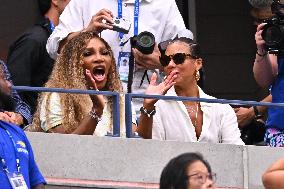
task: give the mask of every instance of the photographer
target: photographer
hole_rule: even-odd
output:
[[[284,101],[284,58],[280,48],[280,52],[277,56],[273,54],[269,54],[266,47],[266,43],[262,36],[263,30],[266,24],[267,23],[263,23],[258,26],[255,35],[256,44],[257,48],[256,56],[253,69],[255,78],[257,82],[260,86],[265,88],[271,86],[271,90],[272,100],[273,103],[283,103]],[[267,145],[277,147],[282,147],[284,144],[284,108],[271,107],[268,111],[268,117],[266,125],[265,141]]]

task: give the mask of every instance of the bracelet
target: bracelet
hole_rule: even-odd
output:
[[[93,119],[98,122],[102,120],[101,116],[97,115],[98,114],[94,111],[96,110],[92,110],[89,112],[89,116]]]
[[[257,106],[253,106],[254,113],[255,115],[255,119],[259,119],[263,117],[263,115],[261,114],[259,114],[259,112],[257,108]]]
[[[264,53],[265,54],[260,54],[257,49],[256,54],[262,57],[266,56],[268,54],[266,50]]]
[[[147,115],[148,118],[153,117],[151,116],[155,115],[156,112],[155,105],[153,110],[148,110],[144,107],[143,106],[140,108],[140,112],[145,115]]]

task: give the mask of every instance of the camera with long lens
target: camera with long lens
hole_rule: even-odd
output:
[[[270,54],[274,54],[283,56],[284,54],[284,4],[280,3],[280,1],[278,0],[273,0],[272,4],[271,5],[271,10],[274,15],[275,13],[275,16],[271,18],[264,21],[266,24],[263,28],[262,37],[264,39],[265,43],[265,48]]]
[[[145,31],[143,32],[142,32],[138,35],[131,38],[131,45],[134,49],[135,48],[141,52],[141,53],[146,54],[152,54],[154,50],[155,44],[155,39],[154,35],[151,32]]]

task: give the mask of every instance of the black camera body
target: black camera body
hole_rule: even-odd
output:
[[[280,4],[279,0],[274,0],[271,5],[271,10],[274,15],[275,13],[275,17],[273,17],[264,21],[267,24],[263,27],[262,38],[264,39],[265,43],[265,48],[270,54],[283,55],[284,55],[284,12],[282,9],[284,8],[284,4]]]
[[[154,35],[151,32],[145,31],[143,32],[142,32],[138,35],[131,38],[131,44],[132,48],[135,48],[141,52],[141,53],[146,54],[152,54],[154,50],[155,44],[155,39]]]

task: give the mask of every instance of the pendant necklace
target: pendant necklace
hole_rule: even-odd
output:
[[[195,114],[195,118],[194,116],[195,119],[193,125],[195,128],[197,125],[198,114],[199,108],[199,103],[196,102],[196,108],[192,107],[194,106],[185,105],[186,108],[189,114]]]

